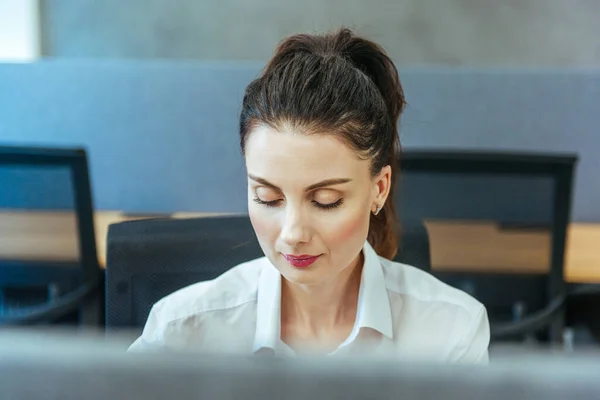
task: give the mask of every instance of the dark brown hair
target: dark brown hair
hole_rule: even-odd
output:
[[[375,43],[355,35],[348,29],[342,29],[335,33],[324,35],[301,34],[288,37],[279,44],[275,54],[257,79],[249,84],[245,92],[240,119],[240,130],[242,153],[251,130],[258,125],[265,125],[280,131],[286,128],[307,134],[330,134],[339,136],[362,157],[371,160],[371,173],[375,176],[386,164],[392,167],[392,184],[389,196],[383,208],[378,215],[371,214],[368,241],[381,256],[391,259],[395,256],[398,244],[397,231],[397,222],[393,198],[395,176],[400,149],[397,124],[405,105],[405,101],[397,70],[392,61],[383,49]]]

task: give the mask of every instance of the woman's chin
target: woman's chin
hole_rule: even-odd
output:
[[[278,269],[281,274],[289,283],[301,285],[306,285],[317,284],[322,281],[322,277],[314,270],[305,270],[299,269],[288,267],[284,269]]]

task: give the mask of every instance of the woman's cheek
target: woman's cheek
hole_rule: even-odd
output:
[[[277,219],[270,213],[264,211],[266,210],[256,209],[254,204],[253,206],[249,208],[249,214],[250,220],[257,236],[261,241],[266,241],[270,242],[278,236]]]
[[[353,212],[352,215],[341,216],[339,220],[334,223],[330,223],[329,227],[324,227],[325,231],[322,238],[328,243],[328,247],[337,247],[337,245],[352,244],[358,242],[364,242],[368,233],[368,227],[369,221],[363,212]]]

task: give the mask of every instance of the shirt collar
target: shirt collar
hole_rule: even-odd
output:
[[[364,264],[362,273],[355,327],[354,331],[361,328],[372,328],[388,338],[393,338],[392,319],[391,309],[381,263],[379,257],[369,243],[365,242],[363,249],[364,259]],[[257,352],[262,349],[276,349],[279,343],[280,333],[281,274],[265,259],[268,264],[261,273],[259,280],[257,299],[257,312],[255,338],[253,351]]]
[[[264,262],[268,264],[263,269],[260,275],[257,294],[256,327],[253,352],[256,352],[264,348],[271,349],[275,349],[279,341],[280,335],[280,315],[281,293],[281,276],[278,270],[265,258]]]
[[[368,242],[365,242],[363,250],[364,260],[359,297],[356,324],[359,329],[364,327],[373,329],[385,336],[389,338],[393,338],[392,318],[391,308],[380,258]]]

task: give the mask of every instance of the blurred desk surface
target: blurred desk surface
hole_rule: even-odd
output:
[[[548,270],[550,250],[550,233],[543,230],[527,230],[501,229],[495,222],[451,221],[425,221],[430,239],[432,269],[439,271],[466,271],[526,273],[543,273]],[[76,221],[74,214],[70,212],[0,212],[0,258],[54,261],[77,261],[79,257]],[[569,226],[565,260],[565,279],[569,282],[600,282],[600,224],[573,223]],[[95,223],[98,257],[101,266],[106,264],[106,240],[109,224],[150,217],[134,216],[112,211],[97,211],[95,215]],[[216,215],[208,213],[177,213],[168,216],[176,218],[186,218]]]

